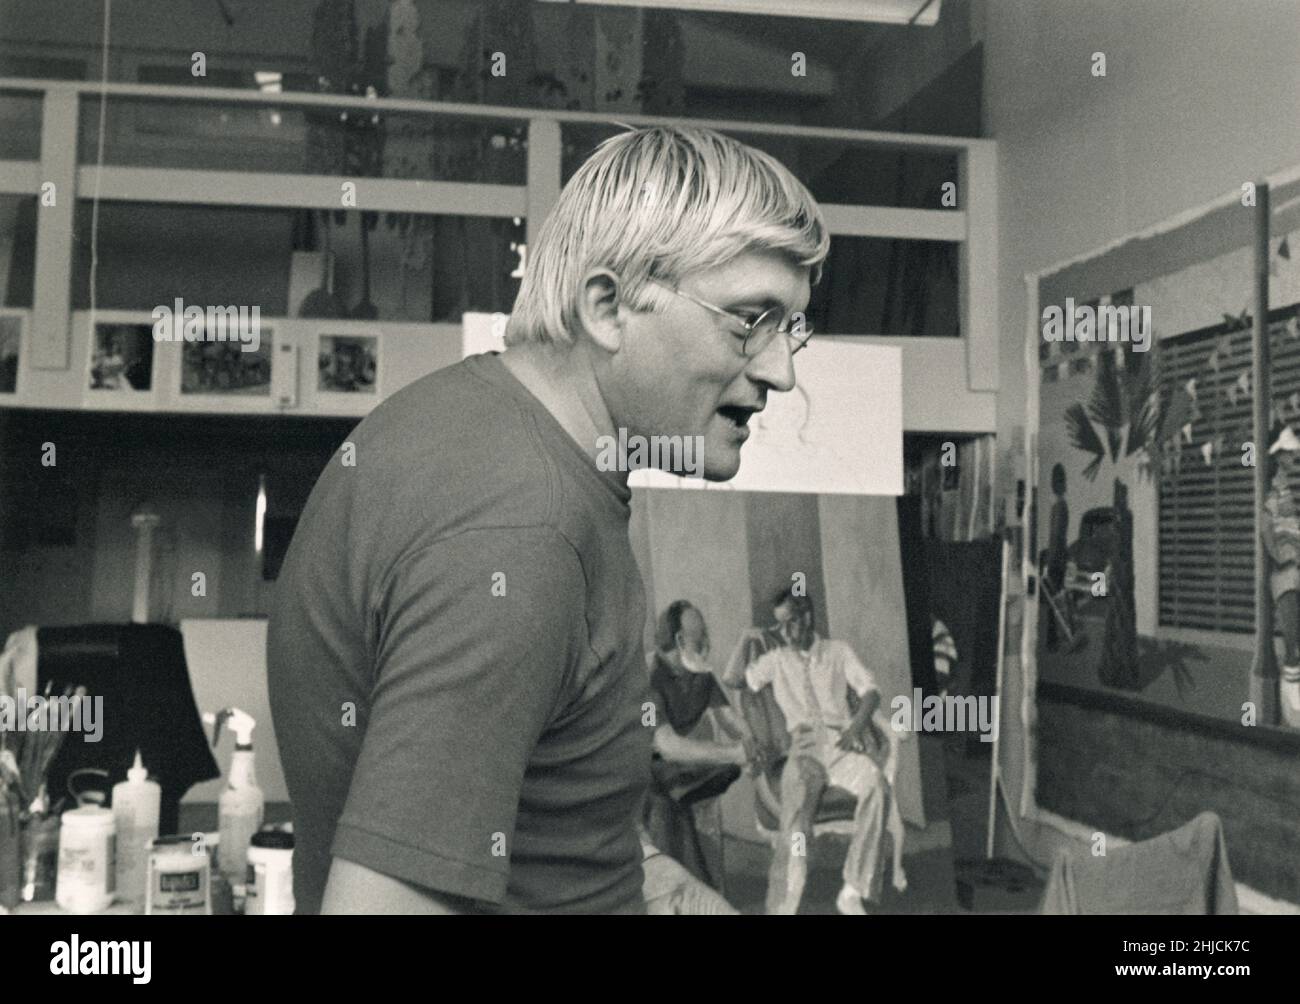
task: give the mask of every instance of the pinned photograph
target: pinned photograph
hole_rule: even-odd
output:
[[[124,395],[150,393],[153,388],[154,341],[151,326],[146,323],[100,323],[95,325],[91,347],[88,389],[96,393],[114,392]]]
[[[180,390],[182,395],[270,396],[272,372],[271,338],[268,330],[254,351],[247,351],[245,344],[237,341],[208,341],[186,342],[182,344],[182,366]]]
[[[379,353],[379,337],[374,335],[322,335],[319,342],[317,391],[322,393],[337,394],[350,394],[357,393],[373,395],[377,393]]]

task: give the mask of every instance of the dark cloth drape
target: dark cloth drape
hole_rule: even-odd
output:
[[[933,614],[947,625],[959,652],[950,691],[958,695],[993,696],[996,690],[999,608],[1001,588],[1001,541],[995,538],[987,541],[965,542],[927,540],[925,549],[928,556],[930,600]]]
[[[180,631],[171,626],[127,624],[44,628],[38,630],[38,686],[42,693],[48,684],[53,694],[62,694],[66,687],[85,686],[89,698],[102,697],[102,736],[98,742],[89,742],[84,732],[69,734],[49,770],[48,789],[52,802],[65,793],[69,774],[84,767],[107,770],[109,786],[124,779],[138,749],[149,774],[161,787],[160,833],[177,833],[180,800],[193,784],[220,776],[207,741],[191,687]]]

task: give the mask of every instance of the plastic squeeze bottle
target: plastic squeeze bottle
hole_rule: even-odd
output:
[[[119,900],[130,905],[133,910],[143,910],[145,901],[149,842],[158,836],[161,792],[159,784],[148,779],[139,750],[136,750],[133,766],[127,771],[127,779],[113,786],[111,804],[116,832],[116,894]]]
[[[218,863],[220,872],[235,889],[242,888],[246,880],[247,853],[251,837],[262,825],[265,801],[263,792],[256,782],[252,736],[256,721],[239,708],[225,708],[214,716],[210,714],[204,716],[205,722],[215,723],[213,746],[217,744],[222,726],[228,721],[236,737],[227,784],[218,802],[219,828]]]

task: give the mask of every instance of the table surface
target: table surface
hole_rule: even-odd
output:
[[[218,825],[218,807],[216,803],[182,803],[179,812],[180,831],[185,833],[204,832],[216,832]],[[22,903],[8,913],[14,915],[70,915],[52,900],[32,903]],[[291,820],[291,805],[284,802],[267,803],[264,814],[264,822],[271,825]],[[99,915],[128,915],[141,912],[124,903],[115,903],[106,910],[99,911]]]

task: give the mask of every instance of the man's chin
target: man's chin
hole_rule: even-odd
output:
[[[715,482],[724,482],[733,479],[739,472],[742,459],[742,444],[729,437],[729,441],[717,442],[711,434],[705,442],[701,477],[705,480]]]
[[[724,482],[732,480],[738,474],[740,467],[740,457],[738,451],[733,459],[723,457],[723,463],[705,463],[701,478],[707,481],[716,482]]]

